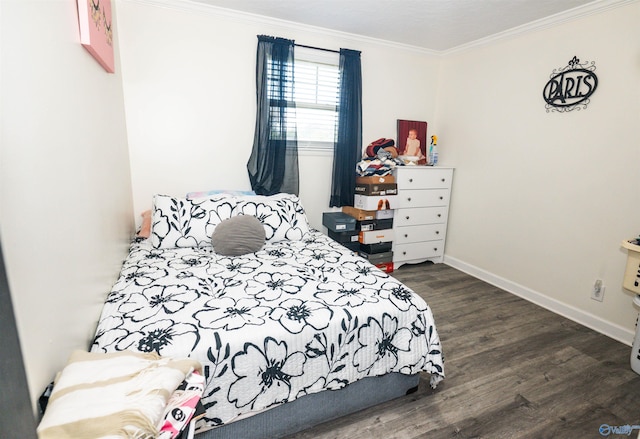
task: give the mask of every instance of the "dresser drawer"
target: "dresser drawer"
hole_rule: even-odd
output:
[[[443,239],[438,241],[427,241],[414,243],[400,244],[394,245],[394,262],[398,261],[399,262],[431,258],[442,257],[444,253],[444,243]]]
[[[447,217],[448,209],[445,205],[438,207],[432,207],[410,208],[400,209],[395,211],[394,222],[394,226],[399,227],[427,224],[447,223]]]
[[[440,239],[444,239],[446,228],[446,224],[431,224],[429,225],[420,225],[397,228],[395,234],[395,242],[398,244],[403,244],[415,242],[436,240]]]
[[[396,168],[396,179],[398,191],[418,189],[447,188],[451,187],[453,173],[453,169],[443,169],[427,167],[417,167],[404,167]]]
[[[449,189],[431,189],[427,190],[402,190],[397,196],[399,201],[397,205],[398,209],[422,207],[448,206],[450,193]]]

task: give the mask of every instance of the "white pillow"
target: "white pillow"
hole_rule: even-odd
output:
[[[228,194],[219,194],[209,197],[192,199],[171,197],[164,195],[155,195],[153,201],[151,243],[154,248],[197,247],[210,246],[212,235],[217,225],[223,221],[237,215],[247,215],[259,218],[265,229],[266,241],[300,240],[310,230],[304,210],[298,197],[291,194],[278,194],[270,196],[235,196]]]
[[[222,221],[231,217],[237,200],[233,197],[225,194],[221,194],[213,197],[192,199],[176,198],[164,195],[156,195],[153,200],[152,223],[151,243],[154,248],[199,247],[211,245],[211,236],[216,226]]]
[[[237,197],[238,201],[233,211],[233,215],[249,215],[257,218],[263,223],[267,242],[274,242],[286,240],[301,240],[304,235],[309,232],[309,227],[304,209],[298,197],[291,194],[277,194],[270,196],[257,196]]]

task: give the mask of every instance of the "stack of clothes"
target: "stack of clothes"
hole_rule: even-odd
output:
[[[357,175],[362,177],[367,176],[380,176],[389,175],[396,166],[404,165],[404,162],[398,159],[398,152],[393,139],[380,138],[370,143],[366,149],[362,160],[356,164],[356,171]]]

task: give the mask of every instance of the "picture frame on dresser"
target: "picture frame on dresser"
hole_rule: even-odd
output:
[[[398,119],[397,122],[397,143],[396,143],[399,155],[421,157],[419,156],[426,157],[427,149],[427,127],[428,125],[426,121],[419,121]],[[416,153],[415,149],[416,143],[414,142],[419,142],[418,146],[420,153]],[[412,151],[412,141],[414,146]],[[419,164],[427,164],[425,162]]]
[[[397,166],[393,172],[396,179],[398,194],[398,202],[394,217],[394,225],[393,260],[395,270],[405,263],[418,263],[429,261],[436,263],[443,263],[446,238],[450,198],[453,180],[454,168],[444,167],[409,166]]]

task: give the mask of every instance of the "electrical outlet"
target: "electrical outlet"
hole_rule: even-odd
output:
[[[602,302],[605,290],[605,287],[600,279],[597,279],[594,283],[591,294],[591,298],[594,300]]]

